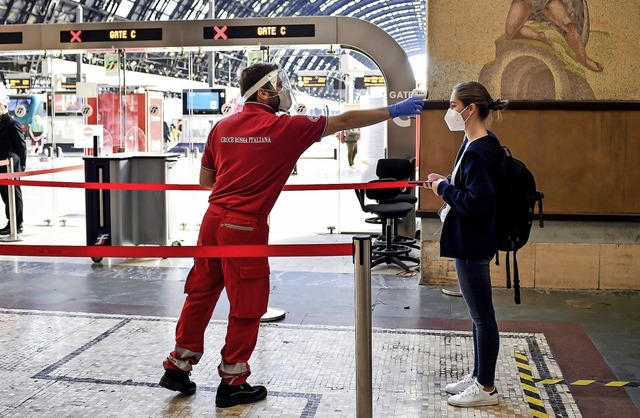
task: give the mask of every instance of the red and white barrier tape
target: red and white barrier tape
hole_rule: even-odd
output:
[[[0,255],[11,256],[88,257],[154,258],[228,257],[248,257],[347,256],[353,254],[352,244],[298,244],[296,245],[257,245],[235,246],[61,246],[39,245],[0,245]],[[51,187],[120,190],[207,190],[198,185],[188,184],[113,183],[16,180],[14,178],[82,169],[83,165],[25,172],[0,174],[0,185],[13,185],[39,187]],[[285,185],[283,191],[370,189],[376,189],[396,187],[414,187],[406,181],[388,181],[390,182],[322,184]]]
[[[73,257],[108,257],[131,258],[207,258],[274,257],[304,257],[327,256],[351,256],[353,252],[353,243],[339,243],[337,244],[296,244],[262,245],[208,246],[63,246],[41,245],[0,245],[0,254],[7,256]]]
[[[53,187],[76,188],[93,189],[118,190],[207,190],[198,185],[190,184],[169,184],[147,183],[115,183],[81,182],[48,181],[26,180],[12,180],[4,178],[0,178],[0,185],[11,185],[41,187]],[[406,181],[390,181],[388,182],[362,183],[315,184],[295,185],[285,185],[283,189],[285,191],[324,190],[338,190],[353,189],[357,190],[366,189],[399,188],[414,187]]]
[[[0,179],[19,178],[29,176],[34,176],[38,175],[49,174],[59,172],[79,170],[84,168],[84,165],[77,165],[73,166],[60,167],[51,169],[41,170],[26,171],[13,173],[0,173]],[[0,162],[0,166],[5,165],[9,164]]]

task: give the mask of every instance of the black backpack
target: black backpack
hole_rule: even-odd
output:
[[[515,303],[520,305],[520,285],[516,254],[528,241],[534,217],[534,210],[536,202],[538,203],[539,226],[544,228],[542,201],[544,194],[537,191],[534,177],[523,162],[513,157],[509,149],[503,146],[506,156],[506,168],[499,193],[497,227],[498,251],[506,251],[506,266],[507,288],[511,288],[511,277],[509,253],[513,253],[513,284],[515,295]],[[499,257],[496,253],[496,265],[499,265]]]

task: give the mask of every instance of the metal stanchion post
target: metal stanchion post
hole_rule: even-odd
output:
[[[286,314],[286,312],[284,309],[268,306],[267,311],[261,318],[261,322],[272,322],[284,319]],[[186,155],[188,158],[188,153]],[[269,222],[269,219],[266,221]],[[188,149],[184,150],[188,151]]]
[[[10,242],[23,240],[17,234],[16,210],[15,203],[15,185],[8,185],[8,197],[9,215],[10,235],[2,238],[2,241]],[[14,173],[13,168],[13,161],[11,157],[7,159],[8,163],[7,172],[10,173]],[[16,178],[10,178],[13,180]]]
[[[372,417],[372,331],[371,308],[371,237],[367,235],[358,235],[353,238],[354,254],[355,292],[355,340],[356,380],[356,417],[361,418],[367,418]]]

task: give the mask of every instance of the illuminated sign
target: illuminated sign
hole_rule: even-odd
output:
[[[384,77],[380,76],[364,76],[364,85],[367,87],[384,86],[385,82]]]
[[[302,76],[298,78],[301,80],[301,85],[304,87],[326,87],[327,81],[327,77],[325,76]]]
[[[31,79],[29,78],[23,78],[19,79],[10,79],[9,81],[10,85],[9,89],[23,90],[27,90],[31,88]]]
[[[203,28],[203,39],[216,40],[239,39],[281,38],[306,37],[315,37],[315,24],[296,24],[294,25],[284,25],[242,26],[216,26]]]
[[[4,33],[0,33],[0,44],[19,44],[23,43],[23,37],[22,32],[2,32]]]
[[[66,77],[62,80],[61,84],[61,88],[65,90],[75,90],[76,88],[77,79],[75,78],[66,78]]]
[[[363,89],[369,87],[376,87],[385,85],[385,81],[383,76],[365,76],[363,77],[356,77],[354,81],[354,87],[357,89]]]
[[[103,30],[76,30],[60,31],[60,43],[76,43],[99,42],[117,42],[140,41],[160,41],[164,38],[162,28],[140,28],[138,29],[125,29]]]

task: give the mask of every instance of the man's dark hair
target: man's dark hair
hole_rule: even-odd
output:
[[[267,63],[257,63],[243,69],[240,75],[239,82],[241,95],[243,95],[263,77],[273,71],[279,68],[277,64]],[[247,101],[255,101],[257,98],[257,92],[247,98]],[[264,88],[269,88],[266,82]]]

